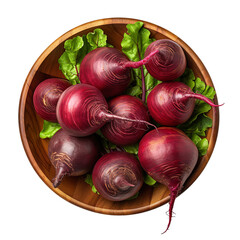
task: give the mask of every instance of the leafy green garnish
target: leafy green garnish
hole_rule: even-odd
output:
[[[101,131],[102,130],[99,130],[95,133],[101,137],[101,141],[104,148],[107,152],[109,152],[113,150],[117,150],[118,146],[112,143],[105,138]],[[139,143],[137,143],[135,144],[128,145],[121,147],[124,151],[125,151],[129,153],[134,154],[137,158],[138,154],[138,151]]]
[[[139,196],[139,192],[138,191],[135,195],[125,200],[131,200],[135,199]]]
[[[59,68],[67,79],[71,82],[70,83],[74,85],[80,82],[78,76],[77,71],[79,71],[80,63],[80,58],[82,61],[83,56],[82,55],[82,51],[79,50],[83,48],[84,43],[83,38],[79,36],[76,37],[65,41],[64,45],[65,51],[61,56],[58,61],[59,65]]]
[[[144,58],[144,54],[147,48],[155,39],[150,37],[150,31],[143,27],[143,22],[135,22],[137,23],[127,25],[127,33],[125,33],[123,39],[121,43],[122,48],[122,52],[132,61],[138,61]],[[146,99],[150,92],[153,87],[157,85],[157,84],[161,82],[153,78],[148,72],[145,66],[141,67],[143,68],[132,69],[132,80],[130,88],[126,91],[126,95],[127,94],[138,97],[142,94],[142,80],[145,80],[146,92]],[[142,77],[142,70],[143,74],[144,77]]]
[[[212,125],[212,119],[205,115],[211,108],[211,106],[203,101],[199,100],[196,100],[195,108],[192,115],[188,121],[178,126],[182,130],[189,136],[196,145],[198,149],[201,156],[205,155],[207,151],[208,147],[208,140],[204,137],[206,136],[206,132]],[[196,78],[192,70],[187,68],[182,76],[178,80],[183,82],[189,86],[195,93],[199,93],[209,98],[209,99],[213,99],[215,95],[215,91],[212,87],[205,84],[200,78]]]
[[[152,186],[156,184],[156,182],[152,177],[147,174],[145,174],[144,179],[144,183],[150,186]]]
[[[195,134],[192,134],[191,138],[193,142],[194,142],[198,149],[200,154],[203,156],[204,155],[207,153],[208,145],[208,140],[206,138],[202,138],[198,135],[194,133]]]
[[[44,120],[43,127],[43,128],[39,135],[40,137],[40,138],[44,139],[47,138],[51,138],[60,128],[61,130],[61,125],[60,127],[59,123],[55,123]]]
[[[95,49],[100,47],[104,47],[106,46],[111,47],[111,45],[107,43],[107,35],[103,33],[105,32],[101,29],[96,28],[94,31],[82,36],[82,37],[78,36],[73,38],[73,39],[66,40],[64,43],[64,47],[65,51],[61,56],[58,61],[59,65],[59,68],[67,79],[74,85],[78,83],[80,83],[79,78],[80,65],[82,61],[86,54]]]
[[[86,35],[89,45],[88,52],[89,52],[97,48],[109,46],[111,46],[107,44],[107,35],[105,34],[104,33],[102,29],[95,29],[94,31],[87,34],[87,37]]]
[[[142,93],[142,87],[135,85],[137,86],[133,86],[129,88],[125,91],[125,94],[138,97],[140,98],[140,96]]]
[[[192,70],[193,69],[187,68],[186,67],[184,74],[183,72],[182,76],[177,79],[176,80],[176,81],[180,81],[186,84],[187,85],[193,90],[193,89],[195,85],[195,76]]]
[[[92,175],[91,174],[87,174],[84,181],[91,186],[92,191],[95,193],[99,194],[94,185],[92,179]]]
[[[133,154],[137,156],[138,155],[138,151],[139,143],[135,143],[137,144],[133,144],[122,147],[124,148],[126,152]]]

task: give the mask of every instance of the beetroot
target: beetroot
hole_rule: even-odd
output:
[[[84,174],[90,171],[95,163],[99,157],[100,147],[97,136],[93,135],[86,137],[74,137],[67,134],[64,130],[60,129],[51,139],[49,143],[48,150],[48,154],[51,162],[56,170],[56,174],[53,180],[53,185],[55,188],[61,183],[62,179],[65,175],[75,176],[79,176]]]
[[[91,85],[85,84],[78,84],[72,86],[65,91],[61,96],[58,102],[57,107],[57,118],[59,123],[61,127],[71,135],[76,136],[87,136],[93,134],[105,124],[108,122],[116,119],[121,120],[123,125],[127,121],[135,122],[140,123],[153,125],[143,120],[133,119],[115,115],[109,112],[107,103],[104,97],[100,91],[95,87]]]
[[[117,145],[121,146],[133,144],[137,142],[146,132],[147,128],[146,124],[142,123],[134,122],[126,122],[124,123],[120,120],[116,119],[104,125],[101,129],[101,131],[106,138],[111,142]],[[109,110],[115,115],[122,116],[127,118],[148,121],[150,120],[148,110],[141,100],[135,97],[128,95],[122,95],[112,99],[108,102]]]
[[[150,75],[159,80],[164,81],[168,81],[176,79],[181,76],[184,72],[187,64],[185,55],[183,50],[180,46],[180,45],[173,41],[168,39],[163,39],[152,42],[149,46],[148,46],[145,52],[145,56],[146,56],[155,51],[158,50],[158,53],[156,54],[151,58],[149,60],[145,65]]]
[[[98,88],[102,92],[105,97],[111,97],[119,95],[127,88],[131,80],[131,68],[137,68],[141,66],[147,62],[157,51],[151,53],[142,60],[138,62],[133,62],[129,61],[125,55],[119,50],[115,48],[105,47],[101,47],[103,48],[98,48],[88,53],[84,58],[81,64],[80,71],[80,78],[81,82],[86,84],[90,84]]]
[[[56,106],[59,99],[64,90],[65,90],[72,85],[67,81],[63,79],[55,78],[49,78],[40,83],[36,88],[34,92],[33,99],[34,107],[38,115],[44,119],[51,122],[57,122],[56,113]]]
[[[134,196],[140,189],[143,183],[143,179],[142,170],[140,165],[137,159],[132,154],[124,152],[117,152],[119,151],[106,154],[98,160],[93,169],[92,176],[93,183],[95,187],[102,197],[109,200],[114,201],[122,201]]]
[[[153,130],[147,133],[140,141],[138,155],[140,163],[144,170],[156,181],[165,185],[170,189],[169,222],[166,231],[167,231],[170,225],[172,216],[172,212],[174,203],[177,196],[180,192],[182,188],[184,183],[189,176],[193,170],[197,162],[198,158],[198,150],[194,143],[181,131],[175,128],[169,127],[161,127],[157,129],[159,131]]]
[[[154,120],[163,125],[168,126],[176,126],[185,122],[189,119],[193,112],[195,105],[195,100],[198,99],[202,100],[214,107],[220,106],[213,103],[206,97],[200,94],[193,93],[190,87],[185,84],[181,82],[166,82],[159,84],[152,90],[147,99],[147,104],[150,114]]]

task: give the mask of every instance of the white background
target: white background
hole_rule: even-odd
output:
[[[1,106],[0,123],[1,144],[0,185],[0,239],[23,239],[27,240],[50,239],[102,239],[106,240],[131,239],[196,239],[216,239],[220,237],[230,239],[240,239],[239,226],[239,202],[239,175],[240,171],[239,142],[239,119],[240,61],[239,8],[236,1],[231,0],[225,1],[189,1],[185,0],[165,1],[142,1],[130,0],[112,1],[101,0],[84,1],[62,0],[20,1],[14,0],[1,3],[0,26],[1,35],[0,40],[0,67],[1,71],[0,88],[0,102]],[[189,45],[198,55],[210,73],[218,95],[219,102],[225,104],[220,111],[220,127],[217,143],[212,156],[207,166],[199,178],[188,190],[177,199],[174,211],[176,215],[168,232],[161,236],[161,232],[165,229],[168,219],[166,213],[168,205],[140,214],[124,216],[112,216],[99,214],[82,209],[71,204],[59,197],[46,186],[34,171],[28,160],[21,143],[18,125],[18,107],[21,90],[27,75],[39,55],[56,39],[70,29],[89,21],[109,17],[126,17],[149,21],[173,32]]]

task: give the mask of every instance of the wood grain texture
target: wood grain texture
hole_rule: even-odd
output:
[[[75,36],[86,34],[92,31],[96,28],[101,28],[107,34],[109,43],[120,49],[122,48],[120,44],[124,33],[127,31],[126,24],[133,23],[139,20],[134,19],[118,18],[98,20],[81,25],[67,32],[56,40],[42,53],[33,66],[27,77],[23,87],[19,105],[19,126],[22,142],[26,153],[30,162],[38,175],[46,184],[51,189],[57,194],[66,200],[80,207],[100,213],[117,215],[121,214],[132,214],[146,211],[161,206],[169,201],[169,191],[165,186],[159,185],[156,187],[143,186],[137,199],[120,202],[111,202],[92,192],[88,184],[85,183],[83,177],[66,177],[57,189],[53,188],[51,181],[54,176],[55,171],[48,158],[47,151],[49,140],[44,140],[39,138],[39,133],[42,129],[43,121],[35,112],[32,99],[34,90],[40,82],[49,77],[64,77],[59,69],[58,60],[64,50],[64,41]],[[188,45],[175,35],[167,30],[151,23],[143,21],[144,27],[150,30],[151,36],[157,39],[167,38],[175,41],[182,46],[187,57],[188,66],[193,69],[196,77],[200,77],[208,85],[213,86],[213,83],[204,65],[198,57]],[[218,108],[214,108],[208,114],[213,120],[213,126],[207,133],[207,137],[209,141],[209,148],[207,153],[204,157],[200,158],[196,167],[184,186],[183,193],[195,181],[204,169],[209,160],[214,148],[217,138],[219,123],[219,112]],[[213,103],[217,104],[217,98],[216,96]]]

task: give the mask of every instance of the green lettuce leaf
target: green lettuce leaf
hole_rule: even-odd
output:
[[[206,136],[206,132],[212,125],[212,119],[205,114],[211,109],[210,105],[201,100],[196,100],[195,108],[192,115],[188,121],[178,126],[182,130],[189,136],[196,145],[198,149],[201,156],[205,155],[207,151],[208,147],[208,140],[204,137]],[[213,99],[215,95],[215,91],[213,87],[206,85],[199,77],[195,78],[195,75],[191,69],[187,68],[182,76],[177,80],[183,82],[189,86],[195,93],[199,93],[209,98],[209,99]]]
[[[87,174],[84,180],[86,183],[90,185],[92,191],[95,193],[99,194],[99,193],[95,187],[92,180],[92,175],[91,174]]]
[[[126,90],[125,93],[128,95],[135,96],[140,98],[140,96],[142,93],[142,88],[141,87],[136,85],[136,86],[131,87]]]
[[[138,154],[139,143],[135,143],[137,144],[128,145],[123,147],[126,152],[133,154],[137,156]]]
[[[60,127],[59,123],[55,123],[44,120],[43,124],[43,128],[39,135],[40,137],[40,138],[44,139],[47,138],[51,138],[60,128],[61,130],[61,125]]]
[[[83,47],[84,43],[83,38],[79,36],[76,37],[65,41],[64,43],[64,47],[65,51],[61,56],[58,61],[59,65],[59,68],[67,79],[74,85],[80,82],[77,73],[77,68],[79,72],[79,59],[81,58],[79,50]]]
[[[187,68],[186,67],[185,71],[182,76],[177,79],[176,81],[180,81],[186,84],[187,85],[193,90],[193,89],[195,86],[195,76],[192,70],[193,69]]]
[[[207,152],[208,147],[209,143],[208,145],[208,140],[206,138],[202,138],[198,135],[194,133],[195,134],[190,135],[190,137],[197,147],[199,152],[201,156],[205,155]]]
[[[116,145],[107,140],[102,133],[101,130],[98,130],[96,133],[97,135],[101,137],[101,139],[102,145],[107,152],[110,152],[112,150],[118,150],[119,147]],[[139,143],[135,143],[137,144],[133,144],[125,146],[122,147],[123,151],[125,151],[129,153],[134,154],[137,158],[138,154],[138,151]]]
[[[209,144],[207,139],[205,138],[202,139],[198,142],[196,146],[197,146],[198,149],[201,156],[204,156],[207,152]]]
[[[156,184],[156,182],[152,177],[147,174],[145,174],[144,179],[144,183],[150,186],[152,186]]]
[[[102,29],[95,29],[94,31],[87,34],[87,38],[89,45],[89,50],[88,50],[89,52],[97,48],[104,47],[107,45],[107,35],[105,35]]]
[[[135,195],[125,200],[131,200],[135,199],[139,196],[139,192],[138,191]]]

